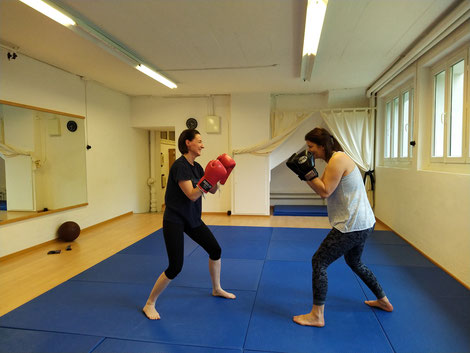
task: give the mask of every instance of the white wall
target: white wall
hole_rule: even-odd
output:
[[[328,108],[346,108],[367,107],[369,106],[369,102],[366,96],[366,89],[363,87],[359,88],[351,88],[330,90],[328,93]]]
[[[432,82],[429,78],[429,65],[463,44],[467,43],[470,36],[470,25],[468,21],[462,27],[422,57],[408,70],[394,80],[380,92],[379,96],[389,91],[411,74],[415,83],[415,139],[417,144],[413,151],[413,159],[411,163],[393,166],[385,166],[381,157],[383,153],[383,145],[384,113],[380,114],[377,121],[376,176],[375,212],[376,216],[409,242],[466,285],[470,287],[470,165],[431,165],[429,157],[431,148]],[[383,103],[379,97],[379,112],[383,112]]]
[[[149,198],[148,187],[146,183],[148,175],[148,132],[130,127],[130,98],[92,82],[87,82],[87,107],[85,103],[85,82],[78,77],[24,56],[20,54],[16,60],[7,61],[5,52],[0,50],[0,99],[86,116],[88,142],[92,147],[87,153],[87,170],[88,206],[0,226],[0,257],[44,242],[54,238],[58,227],[65,221],[72,220],[84,228],[129,212],[144,212],[148,210]]]
[[[214,115],[220,116],[221,128],[220,133],[215,134],[206,132],[205,121],[205,117],[211,113],[212,107],[209,97],[166,98],[160,97],[135,97],[131,99],[132,119],[132,126],[150,130],[163,129],[166,127],[174,127],[176,139],[176,158],[181,157],[177,145],[177,140],[182,131],[186,129],[186,120],[190,117],[194,117],[198,122],[197,130],[201,133],[204,146],[203,154],[196,160],[204,168],[209,161],[215,159],[222,153],[231,153],[229,132],[230,130],[230,96],[214,96]],[[203,201],[203,212],[226,212],[231,209],[231,190],[233,178],[232,175],[227,181],[225,185],[221,186],[221,190],[214,195],[210,194],[205,197]],[[156,188],[159,193],[165,192],[160,188]]]
[[[273,109],[281,111],[309,111],[317,109],[328,108],[328,93],[324,93],[300,94],[278,94],[272,96],[272,105]]]
[[[269,196],[270,169],[269,162],[269,157],[259,156],[248,154],[236,154],[235,159],[237,166],[234,171],[233,214],[242,214],[269,215],[270,211]],[[240,94],[232,95],[231,109],[232,124],[231,135],[232,145],[233,149],[243,149],[260,143],[270,139],[270,109],[271,101],[270,94]]]

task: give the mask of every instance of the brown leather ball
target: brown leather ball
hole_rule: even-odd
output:
[[[58,238],[62,240],[67,242],[71,242],[73,241],[79,236],[80,232],[80,226],[76,223],[72,221],[67,221],[62,224],[59,228],[57,232]]]

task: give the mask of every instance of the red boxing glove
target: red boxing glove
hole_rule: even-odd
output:
[[[221,184],[224,185],[226,181],[236,164],[234,160],[228,155],[225,153],[216,158],[222,163],[226,170],[226,174],[220,181]]]
[[[199,181],[197,185],[198,188],[205,193],[211,190],[222,178],[226,176],[227,172],[225,168],[222,163],[218,160],[212,160],[206,166],[204,175]]]

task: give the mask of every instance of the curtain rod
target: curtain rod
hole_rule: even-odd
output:
[[[350,111],[354,112],[359,111],[363,111],[376,110],[376,107],[364,107],[360,108],[328,108],[300,111],[280,110],[274,109],[273,112],[280,112],[299,113],[303,113],[326,112],[330,112],[337,111],[346,112]]]

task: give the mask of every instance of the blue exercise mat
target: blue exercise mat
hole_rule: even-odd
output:
[[[160,296],[157,308],[163,320],[148,320],[141,310],[153,285],[118,283],[68,281],[0,318],[0,326],[55,332],[62,332],[86,335],[175,344],[236,349],[242,349],[256,292],[252,291],[236,291],[237,300],[228,300],[212,296],[208,288],[170,287]]]
[[[248,227],[242,226],[238,227],[226,226],[220,226],[212,230],[222,249],[224,258],[247,259],[264,260],[270,243],[273,228],[267,227]],[[197,254],[205,256],[205,251],[199,246],[192,255],[193,256]]]
[[[392,345],[396,352],[470,352],[470,338],[468,334],[470,327],[470,292],[463,286],[438,267],[368,265],[385,289],[387,296],[391,299],[394,306],[394,311],[391,315],[380,310],[374,310]],[[363,283],[359,282],[369,300],[376,299],[370,291]]]
[[[274,205],[273,215],[276,216],[324,216],[324,217],[328,216],[327,207],[322,205]]]
[[[325,229],[313,229],[291,228],[274,228],[270,245],[268,250],[267,259],[272,260],[295,261],[310,261],[313,255],[320,245],[330,230]]]
[[[66,352],[71,353],[75,353],[90,352],[105,339],[102,337],[51,332],[4,328],[0,328],[0,353],[33,353],[37,352],[60,353]]]
[[[188,346],[158,343],[135,341],[115,339],[107,339],[92,353],[137,353],[148,352],[171,353],[242,353],[242,349],[226,349],[206,347]]]
[[[157,277],[167,265],[167,257],[161,229],[156,232],[0,318],[0,352],[129,352],[154,351],[172,353],[301,352],[470,352],[470,291],[432,263],[391,231],[374,231],[364,247],[363,261],[375,274],[396,310],[390,313],[368,307],[363,301],[375,298],[365,284],[352,272],[342,258],[328,267],[328,293],[325,310],[326,327],[320,329],[296,325],[291,316],[308,313],[312,305],[311,258],[331,229],[210,226],[222,249],[222,287],[236,294],[237,300],[228,300],[212,296],[207,253],[186,236],[184,265],[180,274],[159,297],[156,307],[163,319],[155,321],[148,320],[141,310]]]
[[[293,316],[310,312],[312,303],[311,280],[311,262],[266,261],[263,272],[245,344],[245,348],[258,351],[293,352],[393,352],[391,347],[372,310],[363,303],[364,295],[362,290],[353,273],[342,262],[337,262],[331,265],[328,270],[329,277],[329,289],[326,307],[326,326],[322,329],[300,326],[292,321]]]
[[[373,264],[397,266],[414,266],[435,267],[432,263],[418,252],[418,251],[409,245],[374,243],[366,243],[362,257],[363,261],[368,264]]]

